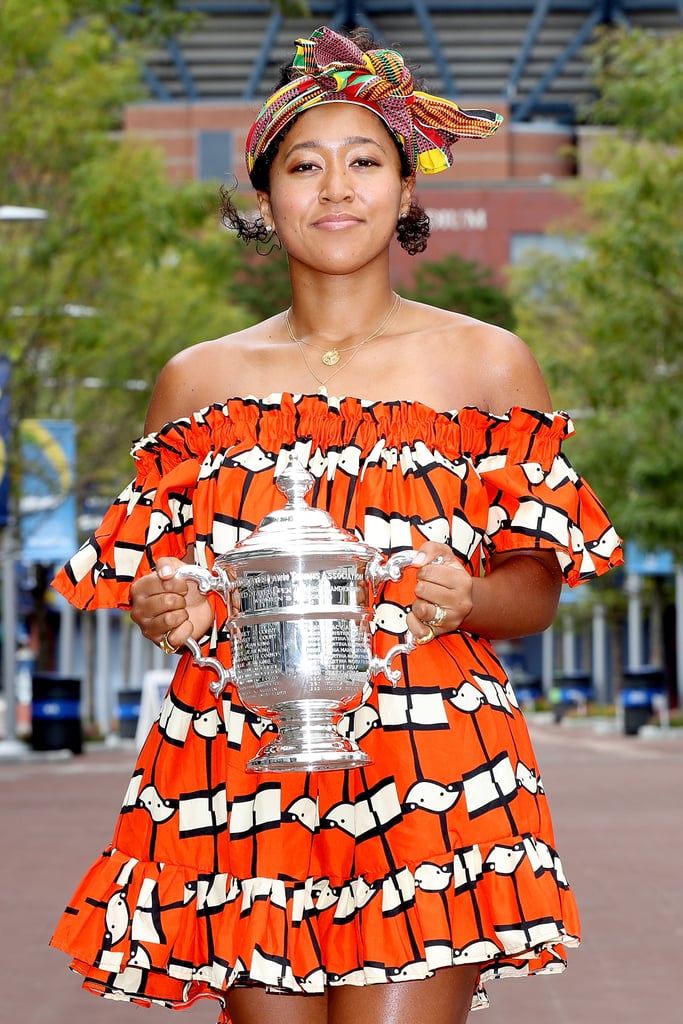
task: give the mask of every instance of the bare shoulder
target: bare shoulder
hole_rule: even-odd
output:
[[[526,343],[513,332],[490,324],[483,324],[476,332],[478,349],[480,353],[482,378],[487,394],[487,408],[494,413],[503,413],[513,406],[521,406],[535,410],[552,411],[552,401],[542,372],[533,354]]]
[[[439,340],[439,361],[444,370],[444,376],[465,375],[472,394],[471,403],[497,414],[502,414],[514,405],[546,411],[552,410],[552,403],[542,372],[528,345],[512,331],[458,312],[427,307],[421,307],[413,312],[422,320],[422,330],[433,332]]]
[[[255,334],[263,329],[263,324],[234,333],[191,345],[175,354],[162,369],[155,384],[148,409],[145,426],[147,432],[158,430],[167,422],[189,416],[197,410],[224,399],[229,393],[236,393],[234,380],[235,368],[241,365]]]

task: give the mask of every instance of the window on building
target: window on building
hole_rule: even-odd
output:
[[[583,255],[583,243],[575,237],[571,238],[557,234],[548,234],[540,233],[515,233],[510,236],[510,263],[514,265],[520,263],[527,255],[536,254],[544,254],[571,260]]]
[[[222,181],[233,172],[233,133],[229,131],[206,130],[199,133],[198,142],[198,174],[199,180],[205,180],[216,179]]]

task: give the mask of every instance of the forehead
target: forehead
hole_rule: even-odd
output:
[[[325,103],[320,103],[300,114],[288,133],[287,143],[291,144],[303,141],[319,141],[323,143],[338,143],[348,138],[362,137],[372,140],[383,148],[395,149],[395,142],[383,120],[369,108],[352,102],[336,100]]]

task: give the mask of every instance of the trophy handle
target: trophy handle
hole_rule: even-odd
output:
[[[205,594],[211,591],[218,592],[228,605],[228,593],[234,586],[227,573],[219,566],[214,566],[213,570],[194,564],[182,564],[175,573],[178,578],[190,579],[197,583],[200,591]]]
[[[379,555],[368,564],[367,571],[373,586],[378,582],[384,582],[388,580],[395,582],[400,579],[405,568],[411,565],[416,554],[415,550],[410,550],[395,553],[384,563],[383,556]],[[391,668],[391,663],[397,655],[410,653],[417,647],[417,641],[411,631],[407,631],[407,638],[405,642],[394,645],[383,657],[374,656],[370,659],[368,670],[370,677],[383,673],[386,679],[395,687],[400,679],[400,670]],[[443,558],[439,556],[433,560],[434,564],[443,562]]]
[[[198,585],[200,592],[205,593],[212,591],[216,592],[225,601],[228,619],[231,613],[229,594],[234,585],[225,571],[219,566],[215,566],[212,571],[202,566],[187,564],[180,567],[176,573],[177,577],[194,580]],[[217,697],[221,694],[229,683],[236,684],[234,669],[226,669],[218,659],[213,657],[204,657],[199,646],[193,638],[189,638],[184,644],[192,653],[194,665],[217,672],[218,680],[209,684],[210,691]]]
[[[401,579],[404,569],[411,565],[416,554],[415,550],[411,550],[396,552],[387,559],[379,552],[366,566],[366,573],[373,587],[386,581],[396,582]]]
[[[202,656],[200,647],[193,638],[189,638],[185,644],[192,654],[194,664],[200,667],[215,671],[218,676],[218,680],[209,684],[209,688],[216,697],[220,695],[229,683],[236,684],[235,674],[233,669],[226,669],[218,659],[213,657],[206,657]]]
[[[373,656],[370,660],[368,668],[369,675],[373,676],[383,673],[386,679],[395,687],[400,679],[400,670],[396,669],[391,669],[391,663],[395,657],[403,653],[408,654],[412,652],[416,647],[416,640],[412,633],[407,631],[407,641],[395,645],[382,657]]]

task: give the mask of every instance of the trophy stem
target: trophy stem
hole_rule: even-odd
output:
[[[246,764],[246,771],[254,772],[325,771],[361,767],[372,763],[372,759],[351,740],[342,736],[336,727],[341,716],[338,703],[332,701],[306,699],[281,702],[272,708],[272,719],[278,729],[278,736],[264,747]]]

